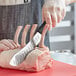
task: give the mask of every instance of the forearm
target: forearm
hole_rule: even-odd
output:
[[[75,3],[76,1],[76,0],[65,0],[66,5],[73,3]]]

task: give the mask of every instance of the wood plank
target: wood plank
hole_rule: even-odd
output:
[[[74,35],[74,27],[72,26],[68,27],[65,27],[53,28],[53,30],[49,32],[49,36],[53,36],[66,35]]]
[[[74,48],[74,41],[72,40],[70,41],[58,42],[50,43],[50,46],[51,50],[73,50]]]
[[[74,11],[70,11],[72,12],[67,12],[65,17],[63,21],[69,20],[72,21],[74,20]]]

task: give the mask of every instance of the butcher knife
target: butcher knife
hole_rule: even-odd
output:
[[[9,64],[13,66],[17,66],[23,62],[26,58],[27,55],[40,43],[41,39],[41,35],[44,27],[46,23],[45,20],[37,30],[33,38],[32,37],[32,41],[31,39],[27,44],[27,45],[14,55],[10,61],[10,63]]]

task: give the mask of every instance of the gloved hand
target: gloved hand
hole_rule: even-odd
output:
[[[41,41],[39,45],[39,47],[35,47],[34,51],[33,51],[27,55],[26,59],[19,65],[17,66],[12,66],[9,64],[11,59],[12,59],[13,55],[19,51],[22,49],[20,48],[23,48],[26,44],[26,39],[27,33],[30,27],[29,25],[26,25],[23,31],[21,40],[21,44],[18,43],[18,40],[20,32],[22,28],[22,26],[18,26],[18,27],[15,34],[14,39],[14,40],[5,39],[0,41],[0,45],[4,45],[6,47],[2,48],[0,48],[1,49],[2,49],[2,52],[0,54],[0,66],[5,68],[9,68],[21,70],[34,71],[40,71],[49,67],[50,68],[52,63],[51,60],[49,51],[48,46],[47,48],[44,44],[44,41],[45,35],[49,26],[46,24],[43,30],[42,35]],[[37,27],[37,26],[38,25],[34,24],[31,29],[30,34],[30,40],[31,40],[34,34]],[[31,61],[32,59],[32,63]],[[7,49],[4,49],[5,48]],[[38,65],[35,65],[36,64]]]
[[[51,27],[51,30],[53,26],[54,28],[58,22],[59,23],[65,16],[66,12],[66,7],[65,0],[45,0],[42,10],[42,21],[44,21],[45,20],[48,25],[49,23],[49,31]]]

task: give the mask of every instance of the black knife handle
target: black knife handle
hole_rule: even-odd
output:
[[[37,30],[37,32],[41,33],[42,35],[42,32],[46,24],[46,22],[45,20]]]

